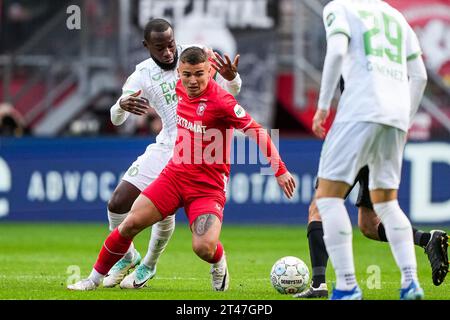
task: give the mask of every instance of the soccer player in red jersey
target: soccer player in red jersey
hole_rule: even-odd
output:
[[[212,265],[212,285],[214,291],[224,291],[228,289],[229,278],[226,260],[223,247],[219,240],[226,197],[225,192],[230,170],[230,151],[233,129],[238,129],[256,140],[263,154],[267,157],[279,184],[288,198],[293,197],[295,182],[279,155],[269,135],[238,103],[233,96],[221,88],[211,77],[211,68],[207,56],[203,50],[197,47],[190,47],[181,54],[179,69],[180,79],[177,84],[176,92],[179,99],[177,110],[177,138],[173,157],[157,179],[143,191],[134,203],[129,215],[108,237],[104,243],[90,276],[68,287],[73,290],[92,290],[96,288],[113,265],[125,254],[133,239],[140,231],[175,213],[178,208],[183,207],[188,217],[192,234],[192,248],[199,257]],[[135,286],[140,287],[139,281]]]

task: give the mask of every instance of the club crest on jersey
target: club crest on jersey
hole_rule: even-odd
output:
[[[235,115],[239,118],[241,118],[245,117],[246,113],[243,107],[238,104],[236,104],[234,108]]]
[[[204,103],[202,101],[198,106],[197,110],[196,112],[198,116],[203,116],[206,108],[208,106]]]

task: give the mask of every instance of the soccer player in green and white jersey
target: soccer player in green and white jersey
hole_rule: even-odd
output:
[[[427,77],[417,37],[402,15],[382,0],[333,0],[325,7],[323,15],[327,36],[327,53],[324,65],[318,108],[313,121],[313,132],[322,139],[325,135],[324,123],[329,114],[329,109],[334,91],[342,73],[346,87],[340,99],[337,114],[332,127],[326,138],[321,155],[318,174],[319,182],[315,197],[317,206],[323,224],[325,245],[336,274],[336,285],[330,299],[362,299],[362,293],[356,281],[352,247],[352,227],[343,200],[361,168],[367,165],[370,171],[369,188],[374,210],[383,224],[396,262],[401,272],[400,299],[422,299],[424,294],[417,278],[417,270],[411,223],[398,205],[397,192],[400,182],[402,158],[407,132],[424,92]]]

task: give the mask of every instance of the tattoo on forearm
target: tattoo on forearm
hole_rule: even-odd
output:
[[[212,225],[214,221],[215,216],[212,214],[208,214],[206,215],[202,215],[197,218],[196,219],[194,225],[194,230],[195,234],[201,236],[205,234],[210,228]]]

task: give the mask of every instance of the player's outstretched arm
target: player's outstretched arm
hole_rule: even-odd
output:
[[[327,51],[324,63],[319,100],[318,105],[318,109],[314,117],[312,129],[315,135],[322,139],[325,135],[324,122],[328,116],[331,103],[333,97],[342,72],[342,66],[344,58],[348,50],[348,37],[344,34],[338,33],[329,37],[327,41]]]
[[[148,113],[150,108],[148,100],[138,96],[140,96],[142,90],[137,90],[139,91],[126,95],[122,96],[114,106],[110,109],[111,115],[111,120],[113,124],[117,126],[122,124],[128,118],[129,114],[135,114],[140,116]]]
[[[220,109],[222,112],[221,119],[234,128],[242,131],[246,135],[255,140],[262,154],[267,158],[270,165],[280,186],[288,198],[292,198],[296,187],[294,179],[287,169],[279,154],[279,153],[270,136],[264,128],[254,120],[236,100],[230,93],[226,95],[222,96],[220,100],[223,104]]]
[[[425,89],[427,81],[427,75],[425,66],[422,58],[423,57],[419,56],[413,59],[412,59],[407,62],[407,67],[409,79],[410,95],[411,102],[410,125],[412,125],[412,121],[420,105]]]
[[[294,192],[296,187],[295,181],[291,174],[287,170],[287,172],[277,177],[276,178],[279,185],[283,190],[286,196],[290,199],[294,196]]]
[[[234,96],[238,95],[241,89],[242,81],[238,72],[239,59],[240,55],[236,55],[236,56],[232,62],[229,56],[225,54],[223,59],[217,52],[213,52],[210,56],[211,66],[221,75],[216,80],[222,88],[226,90]]]
[[[137,92],[122,98],[119,100],[119,104],[120,108],[127,112],[141,116],[146,114],[149,112],[150,106],[148,100],[144,98],[140,97],[141,92],[140,90]]]
[[[317,109],[317,110],[314,116],[312,126],[312,130],[316,136],[322,139],[325,137],[325,129],[324,125],[326,120],[327,119],[329,114],[329,110],[325,110]]]
[[[148,100],[143,97],[145,92],[143,89],[144,87],[141,83],[142,76],[139,70],[137,70],[130,75],[125,83],[122,88],[122,94],[116,103],[116,104],[111,107],[110,111],[111,121],[114,125],[118,126],[125,122],[128,117],[132,114],[141,115],[148,113],[150,106]]]
[[[296,186],[295,180],[294,179],[287,169],[279,154],[279,153],[270,136],[264,128],[259,124],[255,121],[253,119],[249,126],[245,129],[244,133],[248,136],[252,138],[258,144],[259,148],[264,155],[268,160],[274,173],[276,178],[279,185],[283,190],[285,194],[289,199],[293,197]]]
[[[235,57],[233,62],[232,63],[230,57],[226,54],[224,55],[225,59],[225,60],[216,52],[215,51],[212,57],[211,61],[212,66],[222,77],[228,81],[232,81],[238,74],[237,69],[238,71],[238,67],[240,55],[239,54]]]

